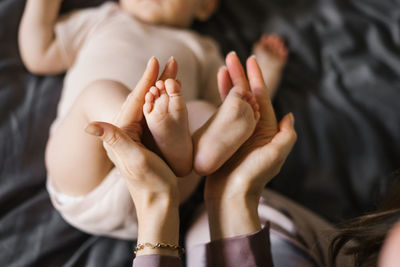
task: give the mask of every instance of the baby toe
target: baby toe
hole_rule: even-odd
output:
[[[254,98],[249,101],[249,102],[253,109],[253,110],[255,113],[259,111],[259,106],[255,99]]]
[[[260,40],[263,41],[265,41],[270,38],[270,35],[266,34],[263,34]]]
[[[150,93],[156,98],[158,98],[160,96],[160,92],[159,88],[158,88],[154,86],[150,88]]]
[[[147,101],[143,106],[143,110],[144,114],[148,114],[152,112],[153,109],[153,105],[151,103],[147,103]]]
[[[250,92],[244,89],[239,86],[235,86],[229,91],[228,96],[235,96],[243,99],[244,98],[245,98],[247,93],[251,93]]]
[[[143,106],[143,112],[146,113],[150,113],[152,111],[154,102],[154,95],[152,93],[148,92],[145,96],[145,102]]]
[[[153,103],[155,98],[155,95],[151,92],[150,91],[146,93],[145,98],[145,102],[148,103]]]
[[[254,113],[255,116],[256,114],[259,110],[259,106],[256,99],[252,93],[248,92],[247,91],[244,97],[244,98],[249,104],[252,108]]]
[[[252,101],[252,97],[253,95],[250,91],[246,91],[245,93],[244,91],[243,98],[244,99],[248,102],[250,103]]]
[[[270,37],[270,41],[275,44],[279,44],[282,43],[282,40],[279,36],[275,34],[271,34]]]
[[[165,87],[167,92],[169,96],[175,96],[180,95],[181,91],[180,90],[180,86],[178,82],[176,80],[172,79],[167,79],[165,83]]]
[[[160,90],[165,90],[165,85],[164,81],[160,80],[156,82],[156,87]]]
[[[279,55],[283,58],[286,58],[288,55],[288,51],[286,47],[287,46],[285,46],[281,47],[278,51]]]

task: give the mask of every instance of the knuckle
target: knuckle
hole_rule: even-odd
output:
[[[271,157],[277,169],[277,173],[279,173],[281,167],[284,163],[286,159],[286,157],[285,153],[278,148],[273,148],[271,152]]]
[[[123,173],[126,178],[133,179],[138,179],[144,175],[140,174],[147,173],[148,163],[145,157],[136,157],[134,158],[124,158],[126,159],[119,158],[119,160],[117,164],[116,165],[120,171],[122,173]]]
[[[280,150],[276,147],[272,147],[270,150],[270,157],[271,157],[273,161],[277,161],[281,158],[281,154],[282,154]]]
[[[118,132],[114,131],[113,131],[105,137],[105,142],[108,144],[113,147],[117,145],[121,138]]]
[[[137,156],[134,160],[135,162],[135,168],[145,169],[149,167],[149,163],[147,158],[145,157],[146,156],[141,155]]]
[[[280,172],[282,168],[282,164],[280,164],[274,169],[273,173],[273,177],[277,176]]]
[[[132,178],[136,178],[137,176],[135,170],[136,170],[136,166],[135,166],[131,164],[123,164],[123,169],[124,171],[127,175],[129,177],[132,179]]]
[[[297,133],[295,132],[297,131],[292,130],[294,131],[291,131],[290,138],[290,140],[293,144],[294,143],[297,141],[298,137]]]
[[[128,126],[122,127],[121,128],[132,140],[139,141],[140,137],[142,134],[142,129],[140,124],[136,123],[132,123],[132,124]]]

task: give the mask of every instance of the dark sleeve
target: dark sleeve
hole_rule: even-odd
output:
[[[232,267],[236,266],[245,267],[273,267],[273,265],[270,247],[269,232],[269,223],[263,229],[257,232],[250,234],[211,242],[206,245],[206,259],[208,267]]]
[[[158,255],[154,254],[156,255],[145,255],[136,257],[133,262],[133,267],[181,267],[181,261],[178,257],[166,256]]]

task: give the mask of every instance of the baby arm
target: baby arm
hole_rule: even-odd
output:
[[[53,74],[65,71],[67,67],[63,61],[59,47],[57,46],[54,32],[54,28],[62,0],[28,0],[24,11],[19,30],[19,48],[22,59],[27,69],[33,73],[38,74]]]

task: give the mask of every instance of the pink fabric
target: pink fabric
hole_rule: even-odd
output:
[[[297,266],[331,266],[330,262],[329,247],[336,233],[336,229],[314,213],[273,191],[265,189],[262,194],[258,210],[261,225],[269,223],[270,227],[269,231],[272,251],[272,255],[282,249],[281,244],[284,244],[283,253],[287,258],[282,265],[282,260],[277,259],[281,264],[277,266],[293,266],[286,263],[300,258],[308,262],[305,264]],[[205,267],[207,263],[205,260],[209,252],[207,246],[210,241],[208,219],[206,211],[204,207],[200,207],[185,237],[186,249],[186,260],[187,266],[194,267]],[[338,266],[354,266],[352,257],[341,254],[337,257]]]
[[[201,259],[203,262],[204,266],[211,267],[273,267],[273,264],[270,250],[269,235],[269,225],[267,224],[263,229],[257,232],[246,235],[215,241],[206,244],[206,252],[205,257]],[[146,255],[144,256],[139,256],[134,260],[133,267],[181,267],[181,262],[179,258],[159,255]]]
[[[133,263],[133,267],[181,267],[182,265],[180,258],[168,256],[154,255],[144,255],[142,256],[136,257]]]
[[[235,266],[248,267],[273,267],[269,238],[269,225],[266,225],[264,229],[258,232],[252,234],[211,242],[206,245],[206,266],[210,266],[231,267]]]

